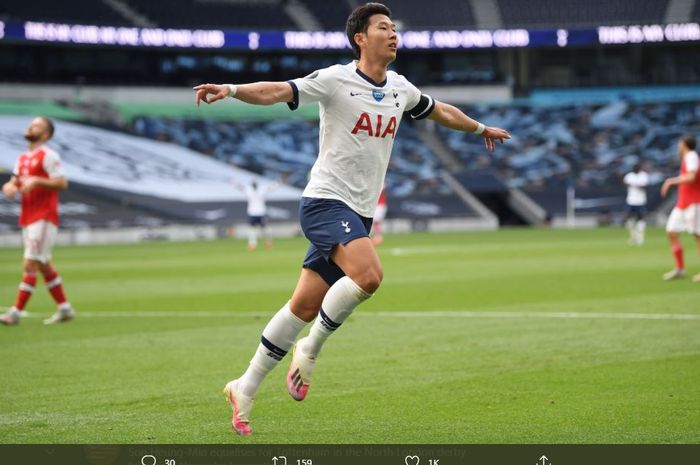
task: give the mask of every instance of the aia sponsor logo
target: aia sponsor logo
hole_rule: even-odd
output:
[[[383,126],[384,120],[383,115],[379,114],[376,115],[375,121],[373,121],[368,113],[364,112],[363,111],[351,132],[354,136],[360,132],[364,131],[371,137],[379,137],[384,138],[388,136],[395,138],[395,136],[397,125],[397,121],[395,116],[391,116],[385,126]]]

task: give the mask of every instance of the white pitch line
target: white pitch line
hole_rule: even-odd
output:
[[[642,313],[620,312],[611,313],[597,312],[511,312],[496,311],[490,312],[482,311],[436,310],[434,311],[371,311],[354,313],[360,317],[418,318],[481,318],[504,319],[597,319],[620,320],[669,320],[700,321],[700,314],[664,313]],[[77,312],[76,318],[218,318],[270,318],[275,312],[253,311],[195,311],[115,311],[93,312]],[[29,318],[48,316],[40,314],[32,314]]]
[[[504,312],[496,311],[492,312],[476,311],[441,311],[437,310],[430,312],[421,311],[415,312],[406,312],[402,311],[390,312],[385,311],[366,313],[368,315],[374,315],[388,317],[415,318],[436,317],[477,318],[499,318],[503,319],[512,318],[532,318],[555,319],[608,319],[631,320],[700,320],[700,314],[656,313],[639,313],[619,312],[615,313],[595,312]]]

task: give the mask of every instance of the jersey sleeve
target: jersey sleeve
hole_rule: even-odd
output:
[[[685,160],[686,172],[698,172],[700,165],[700,160],[697,153],[693,151],[694,152],[688,152],[685,156]]]
[[[62,177],[65,177],[65,170],[64,172],[62,161],[60,157],[56,152],[50,150],[46,152],[43,161],[43,167],[50,179]]]
[[[304,77],[288,81],[292,88],[293,94],[293,100],[287,104],[291,110],[295,110],[301,105],[323,101],[330,97],[340,85],[340,80],[337,72],[333,67],[318,70]]]
[[[15,162],[12,173],[14,175],[12,176],[18,177],[20,172],[20,158],[18,158]]]
[[[631,181],[632,173],[627,173],[623,178],[623,183],[628,186],[632,184]]]
[[[428,95],[422,94],[418,88],[408,81],[406,80],[408,92],[408,97],[406,107],[406,111],[411,117],[411,118],[416,120],[423,119],[430,115],[435,106],[435,100]]]

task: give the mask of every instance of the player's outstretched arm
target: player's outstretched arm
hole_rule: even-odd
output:
[[[678,176],[674,177],[667,178],[662,185],[661,190],[661,195],[664,199],[668,194],[670,188],[674,186],[684,184],[688,184],[694,182],[698,173],[697,171],[690,171]]]
[[[484,143],[487,149],[493,152],[495,149],[495,141],[503,142],[511,137],[508,131],[500,128],[490,127],[484,125],[469,117],[456,107],[442,102],[436,101],[435,107],[428,118],[433,120],[445,127],[466,132],[470,132],[480,136],[484,139]]]
[[[210,104],[227,97],[232,97],[247,103],[259,105],[271,105],[277,103],[284,103],[293,101],[293,93],[291,85],[286,82],[258,82],[256,83],[238,85],[228,84],[202,84],[194,87],[196,94],[195,102],[198,107],[201,102]]]

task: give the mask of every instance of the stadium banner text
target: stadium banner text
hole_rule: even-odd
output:
[[[17,42],[35,42],[157,48],[183,48],[261,50],[337,50],[350,49],[344,31],[246,31],[127,27],[54,23],[30,21],[22,23],[0,21],[0,41]],[[558,47],[619,44],[694,42],[700,41],[700,23],[695,23],[612,26],[583,29],[553,29],[535,30],[517,29],[475,30],[403,31],[399,33],[399,48],[422,50],[510,48],[535,47]]]

